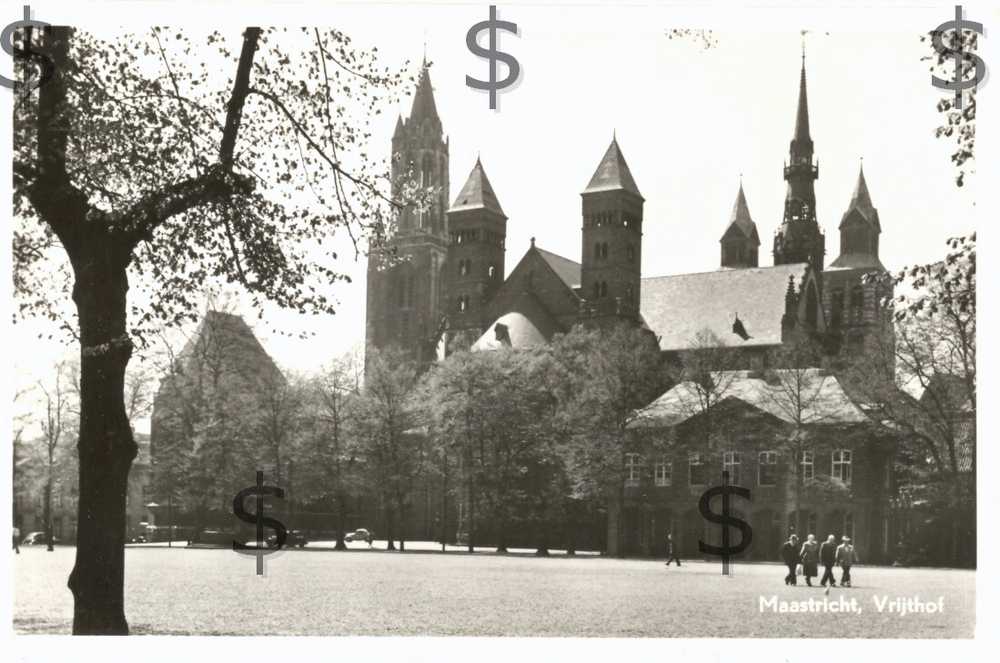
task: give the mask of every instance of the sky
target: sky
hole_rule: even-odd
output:
[[[976,177],[961,189],[954,186],[949,143],[933,136],[941,117],[934,107],[941,92],[931,87],[920,34],[947,19],[939,8],[913,9],[890,21],[861,21],[849,11],[692,12],[645,5],[501,5],[500,18],[518,23],[519,35],[499,33],[498,48],[518,58],[522,79],[499,96],[499,109],[490,111],[486,94],[465,86],[465,75],[486,78],[488,64],[468,51],[465,41],[469,26],[488,17],[484,4],[389,5],[380,3],[343,5],[335,13],[335,26],[350,35],[356,45],[375,45],[386,65],[418,67],[426,47],[438,111],[450,143],[450,199],[457,195],[478,155],[508,216],[506,270],[512,270],[534,237],[541,248],[580,260],[580,194],[615,134],[645,200],[642,263],[644,277],[717,269],[720,244],[741,179],[761,240],[761,265],[771,265],[771,240],[781,218],[785,189],[782,171],[794,125],[802,49],[805,45],[811,130],[820,171],[816,189],[818,219],[827,237],[827,264],[835,258],[840,244],[837,226],[853,192],[862,156],[869,189],[882,223],[881,260],[890,269],[941,258],[946,238],[970,232],[976,197]],[[343,249],[340,268],[354,280],[330,287],[340,306],[336,316],[308,316],[268,309],[256,330],[267,351],[286,369],[308,372],[364,342],[365,262]],[[20,382],[38,379],[56,356],[76,353],[73,347],[36,339],[48,326],[35,322],[15,327],[20,342],[33,351],[17,360]],[[397,114],[409,115],[411,95],[381,115],[370,147],[387,158]],[[709,49],[700,38],[667,38],[669,29],[691,26],[713,30]],[[276,331],[311,334],[305,341]],[[131,25],[152,19],[131,15]],[[257,314],[243,310],[252,324]]]

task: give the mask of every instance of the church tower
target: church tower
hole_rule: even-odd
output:
[[[485,318],[487,306],[503,282],[506,230],[507,218],[487,177],[479,158],[447,214],[449,241],[447,257],[447,313],[449,331],[473,330],[476,338],[490,321]]]
[[[618,315],[637,319],[640,298],[642,221],[644,199],[641,195],[615,138],[611,143],[582,195],[582,253],[581,294],[591,315]]]
[[[884,270],[879,258],[879,237],[881,230],[877,209],[873,206],[862,166],[859,170],[858,180],[847,210],[843,215],[839,226],[840,236],[840,256],[829,266],[848,268],[868,268]]]
[[[398,212],[396,232],[385,246],[370,252],[367,275],[366,346],[375,348],[400,347],[415,361],[424,364],[434,359],[434,344],[444,316],[443,273],[447,251],[448,233],[445,213],[449,196],[449,146],[436,107],[428,66],[425,59],[416,89],[409,119],[398,118],[392,141],[392,180],[395,195],[407,184],[431,193],[425,205],[410,205]]]
[[[756,225],[751,217],[741,182],[736,201],[733,208],[729,225],[720,240],[721,252],[721,267],[735,268],[758,267],[758,250],[760,243]]]
[[[822,271],[825,252],[825,238],[817,223],[814,183],[818,176],[818,164],[813,162],[813,142],[810,136],[806,84],[805,57],[803,53],[798,104],[794,136],[790,144],[790,158],[784,167],[784,179],[788,182],[782,223],[774,238],[773,253],[775,265],[803,262],[809,262],[818,273]]]

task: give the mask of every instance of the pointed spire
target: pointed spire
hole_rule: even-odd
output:
[[[760,243],[755,222],[753,221],[749,211],[743,187],[741,182],[736,200],[734,204],[729,223],[723,237],[724,238],[729,235],[734,229],[738,231],[746,238],[752,240],[754,244],[759,246]]]
[[[500,215],[506,218],[495,193],[485,173],[481,160],[477,156],[477,160],[465,184],[462,188],[448,212],[453,212],[478,209],[484,209]]]
[[[802,61],[800,77],[800,87],[793,143],[799,141],[811,144],[808,109],[805,61],[805,53],[803,45]]]
[[[393,135],[393,138],[396,138],[402,135],[404,131],[404,122],[401,114],[399,114]]]
[[[429,66],[425,58],[423,62],[421,72],[413,102],[409,121],[416,121],[418,125],[428,118],[440,123],[433,94],[433,90],[429,74]]]
[[[856,211],[868,222],[879,228],[879,223],[877,211],[872,202],[864,174],[863,162],[859,168],[859,173],[855,188],[847,210],[842,218],[841,227],[846,223],[852,211]]]
[[[594,192],[619,189],[628,191],[642,198],[634,179],[618,145],[616,135],[612,141],[583,193],[590,193]]]

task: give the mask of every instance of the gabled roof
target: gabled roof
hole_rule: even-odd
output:
[[[571,289],[579,287],[582,282],[582,269],[580,264],[569,259],[542,249],[536,246],[532,242],[532,249],[536,251],[539,255],[552,269],[561,280]]]
[[[703,331],[710,331],[730,347],[745,347],[775,345],[782,343],[782,320],[785,310],[785,297],[791,277],[798,291],[808,271],[808,263],[793,263],[769,267],[747,268],[648,278],[641,280],[640,312],[649,327],[660,339],[660,348],[667,351],[697,348],[696,336]],[[737,315],[750,338],[745,340],[732,331]]]
[[[731,215],[729,224],[722,238],[724,239],[734,231],[751,240],[758,246],[760,243],[755,222],[752,219],[748,207],[743,188],[741,182],[738,193]]]
[[[588,193],[612,190],[625,190],[642,197],[618,144],[615,137],[612,141],[583,193]]]
[[[870,420],[849,396],[837,378],[819,369],[809,369],[797,375],[794,370],[779,369],[767,372],[747,371],[721,371],[713,374],[718,385],[720,398],[713,408],[732,400],[741,401],[786,423],[795,423],[797,415],[805,425],[827,425],[863,423]],[[639,412],[630,428],[674,426],[702,413],[695,386],[689,381],[674,386]],[[800,413],[791,394],[802,387],[801,392],[806,395]]]
[[[452,206],[448,211],[453,212],[477,209],[485,209],[506,217],[500,205],[496,195],[489,181],[479,158],[478,158],[466,182],[456,198]]]

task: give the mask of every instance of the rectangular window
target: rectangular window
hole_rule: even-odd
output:
[[[801,459],[800,461],[803,480],[809,480],[814,478],[814,453],[811,451],[803,451],[801,455]]]
[[[641,473],[642,459],[640,455],[636,453],[627,453],[625,457],[625,486],[636,486],[639,484]]]
[[[729,473],[729,481],[731,485],[740,485],[740,471],[741,459],[740,452],[734,451],[723,452],[723,471]]]
[[[854,519],[852,513],[845,513],[843,522],[842,535],[850,538],[853,543],[854,535]]]
[[[758,456],[758,484],[761,486],[772,486],[776,484],[777,474],[777,453],[774,451],[761,451]]]
[[[846,483],[850,484],[852,476],[852,452],[849,450],[835,450],[832,455],[832,465],[831,476]]]
[[[654,480],[656,486],[670,486],[672,481],[672,461],[666,457],[661,457],[656,464],[654,468]]]
[[[707,485],[707,465],[702,454],[694,453],[689,455],[689,482],[691,486]]]

